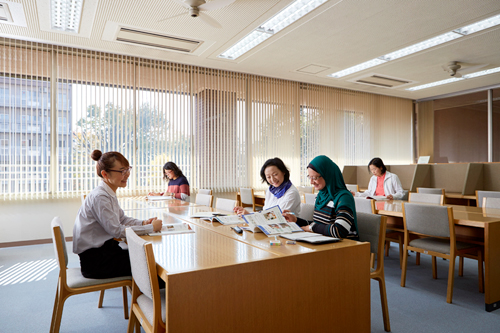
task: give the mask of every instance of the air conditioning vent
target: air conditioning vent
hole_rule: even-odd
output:
[[[117,41],[152,47],[188,53],[194,52],[203,42],[175,36],[163,35],[155,33],[145,32],[122,27],[119,31],[116,37]]]
[[[9,10],[8,5],[5,3],[0,3],[0,22],[13,22],[12,17]]]
[[[393,77],[383,76],[379,74],[373,74],[373,73],[367,76],[358,77],[348,81],[352,82],[379,87],[386,88],[398,88],[412,83],[415,81],[405,79],[397,78]]]

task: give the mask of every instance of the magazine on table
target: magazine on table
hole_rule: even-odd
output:
[[[387,200],[387,197],[385,196],[369,196],[365,198],[368,198],[366,199],[381,200]]]
[[[146,196],[147,200],[152,201],[158,201],[169,200],[174,199],[170,196],[165,196],[159,195],[157,196]]]
[[[290,240],[299,241],[305,242],[313,244],[318,244],[331,243],[341,241],[341,239],[332,237],[325,236],[321,234],[309,232],[299,232],[301,233],[287,234],[283,234],[279,236]]]
[[[283,216],[281,210],[279,206],[274,206],[274,207],[264,210],[259,213],[255,213],[243,215],[243,219],[247,222],[248,226],[242,229],[255,232],[262,232],[269,236],[277,236],[277,235],[304,231],[294,222],[287,222]]]
[[[176,223],[174,224],[163,224],[161,231],[157,232],[150,233],[149,235],[151,236],[155,236],[173,234],[190,233],[194,233],[194,230],[192,230],[189,224],[185,223]]]
[[[204,217],[200,219],[212,222],[218,222],[224,225],[233,225],[238,224],[245,223],[245,220],[241,217],[237,215],[228,215],[224,216],[223,215],[219,216],[209,217]]]
[[[216,212],[204,211],[206,212],[200,212],[190,215],[189,218],[201,218],[199,219],[212,218],[218,216],[226,216],[227,214]]]

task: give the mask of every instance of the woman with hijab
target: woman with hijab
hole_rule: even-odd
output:
[[[286,212],[283,214],[287,221],[292,222],[296,222],[304,230],[322,234],[330,237],[343,238],[358,240],[358,232],[357,228],[355,204],[352,194],[346,188],[343,177],[339,168],[331,159],[326,156],[322,155],[314,158],[307,167],[308,173],[308,177],[318,194],[315,203],[313,221],[304,220]]]
[[[290,172],[282,160],[276,157],[277,158],[268,159],[261,168],[260,174],[263,182],[265,182],[270,186],[266,192],[265,203],[263,208],[264,210],[278,205],[282,211],[287,210],[295,214],[299,214],[300,210],[301,197],[297,189],[290,180]],[[250,213],[242,207],[235,207],[234,212],[239,215],[248,214]]]

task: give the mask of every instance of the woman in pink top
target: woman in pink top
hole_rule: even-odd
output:
[[[397,175],[389,172],[381,159],[376,157],[369,162],[368,168],[370,173],[373,174],[368,185],[368,190],[362,193],[352,193],[357,197],[363,197],[384,196],[391,200],[399,200],[403,198],[404,194],[400,181]]]

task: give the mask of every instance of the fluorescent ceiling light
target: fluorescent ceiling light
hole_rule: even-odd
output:
[[[83,4],[83,0],[51,0],[51,28],[57,30],[78,33],[79,31],[80,22],[82,11]]]
[[[500,15],[496,15],[487,19],[477,22],[461,28],[454,30],[456,32],[465,35],[471,34],[476,32],[481,31],[500,24]]]
[[[354,66],[338,72],[328,75],[328,76],[336,78],[339,78],[357,72],[376,66],[386,62],[385,60],[377,58],[371,60]]]
[[[296,0],[256,29],[255,29],[248,35],[217,57],[234,60],[240,56],[261,43],[276,33],[280,31],[329,0]]]
[[[464,74],[462,78],[451,78],[426,84],[414,87],[409,88],[405,89],[409,91],[414,91],[423,89],[437,86],[454,82],[477,77],[494,73],[496,73],[500,72],[500,67],[496,67],[498,68],[494,68],[478,72],[465,75]]]
[[[462,37],[463,35],[453,32],[449,32],[433,38],[432,38],[416,44],[410,46],[382,56],[379,58],[389,61],[397,59],[420,51],[439,45],[458,38]]]

